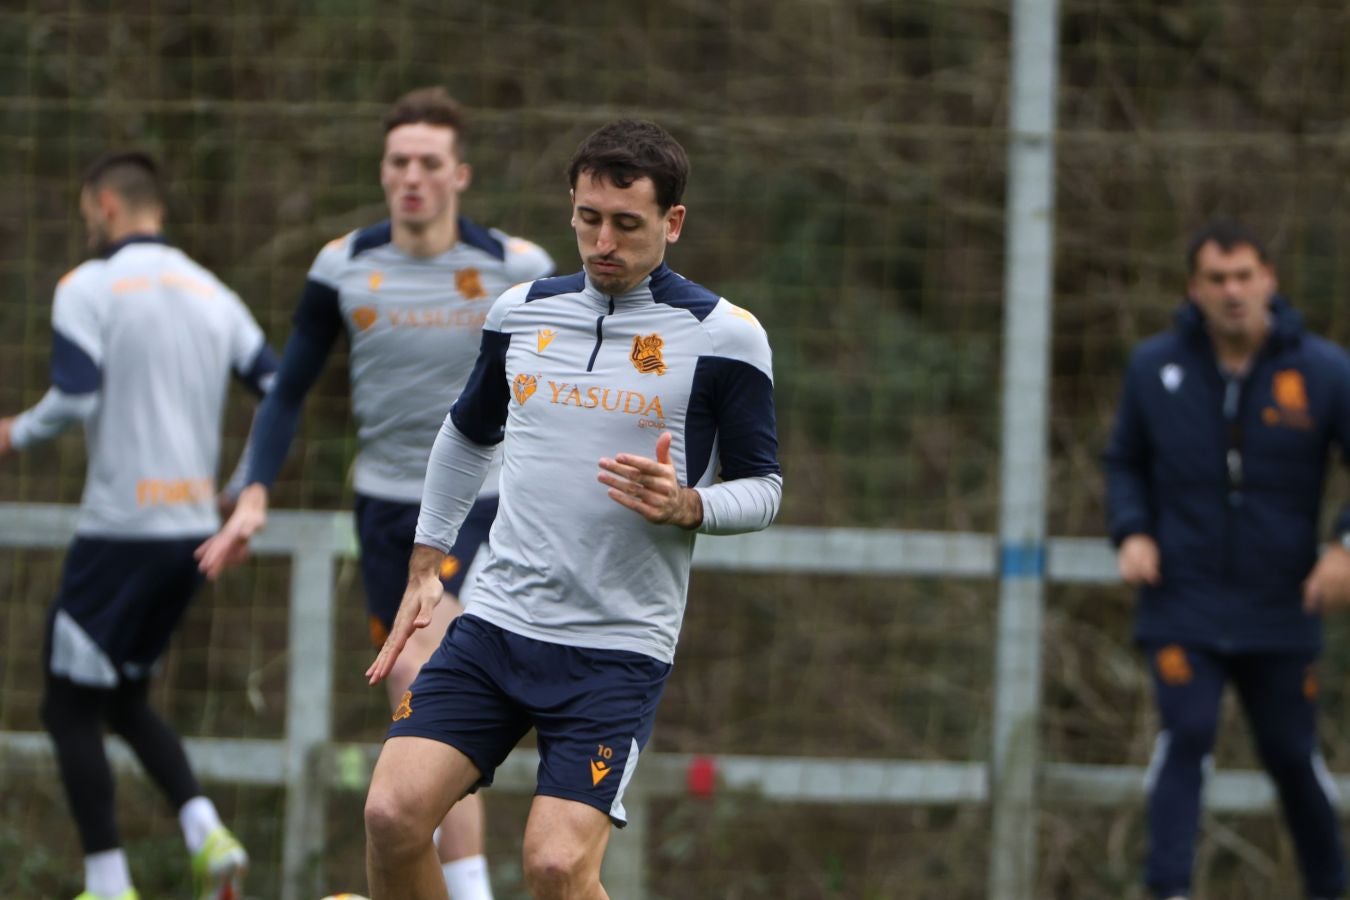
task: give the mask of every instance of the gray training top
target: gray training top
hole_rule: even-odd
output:
[[[333,289],[351,340],[350,371],[353,413],[358,423],[360,448],[355,465],[354,487],[359,494],[404,502],[419,502],[429,448],[446,411],[468,377],[488,305],[510,286],[552,272],[552,260],[538,245],[460,220],[460,242],[442,255],[428,259],[411,258],[392,243],[387,223],[337,239],[317,256],[308,279]]]
[[[103,258],[87,261],[60,280],[53,303],[52,387],[38,405],[16,418],[12,438],[17,449],[48,439],[76,420],[86,422],[88,468],[76,531],[81,536],[121,539],[186,537],[210,534],[220,526],[215,499],[221,423],[231,373],[260,388],[260,380],[276,367],[261,330],[241,300],[208,271],[157,236],[136,236],[109,249]]]
[[[465,596],[468,611],[505,629],[534,639],[583,647],[630,650],[672,662],[683,615],[695,533],[670,525],[656,525],[612,500],[597,479],[599,458],[626,452],[652,457],[658,435],[672,432],[671,459],[682,484],[696,487],[703,499],[705,533],[732,533],[766,528],[778,512],[782,481],[777,456],[770,347],[765,332],[752,315],[662,265],[633,290],[620,296],[603,295],[582,273],[515,287],[499,298],[487,315],[479,358],[466,389],[451,409],[431,454],[416,541],[445,551],[451,546],[497,442],[504,443],[499,510],[478,579]]]

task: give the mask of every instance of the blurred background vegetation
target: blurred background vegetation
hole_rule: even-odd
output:
[[[618,114],[656,118],[685,144],[693,161],[686,235],[668,256],[674,268],[755,312],[773,339],[787,524],[993,531],[997,515],[1009,3],[982,0],[703,0],[480,3],[461,0],[217,0],[11,0],[0,10],[0,412],[15,412],[46,390],[51,289],[85,254],[75,201],[80,170],[104,149],[138,145],[163,157],[172,180],[171,238],[239,291],[280,349],[307,266],[324,241],[384,216],[377,176],[383,110],[406,89],[442,83],[471,108],[469,216],[542,243],[566,272],[576,269],[563,168],[577,141]],[[1133,342],[1166,326],[1185,289],[1182,247],[1187,233],[1215,213],[1242,216],[1270,238],[1283,287],[1315,328],[1342,342],[1350,335],[1350,11],[1341,0],[1062,0],[1049,514],[1052,535],[1102,534],[1100,457],[1124,359]],[[967,760],[987,754],[995,584],[696,574],[679,659],[654,740],[654,750]],[[983,895],[988,822],[985,809],[799,808],[728,796],[663,804],[651,831],[651,885],[659,898],[975,898]],[[285,648],[286,563],[264,560],[204,592],[170,655],[155,697],[186,734],[279,737],[288,656]],[[1128,642],[1129,596],[1121,588],[1051,587],[1046,620],[1045,751],[1055,761],[1143,764],[1154,733],[1145,674]],[[0,894],[50,898],[79,892],[79,851],[52,773],[0,761]],[[1142,808],[1086,812],[1047,799],[1041,823],[1040,897],[1137,898]],[[0,550],[0,729],[37,729],[40,628],[62,554]],[[348,509],[354,436],[341,351],[314,392],[275,500],[280,507]],[[1198,895],[1233,899],[1297,895],[1293,853],[1274,818],[1212,819],[1201,851]],[[125,835],[145,897],[182,893],[186,867],[175,825],[143,780],[122,783]],[[388,713],[359,677],[367,658],[357,573],[349,563],[339,573],[338,735],[375,741]],[[0,501],[76,502],[83,476],[83,441],[72,433],[0,470]],[[274,897],[282,798],[276,791],[218,785],[211,789],[257,857],[251,893]],[[1344,623],[1332,622],[1325,677],[1327,755],[1334,770],[1350,767]],[[492,857],[499,898],[520,896],[517,850],[524,799],[492,797]],[[330,827],[332,887],[361,890],[359,795],[339,796]],[[1219,766],[1253,765],[1244,731],[1230,714]],[[236,396],[227,419],[227,457],[241,448],[252,405]]]

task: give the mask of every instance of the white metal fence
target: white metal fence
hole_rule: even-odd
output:
[[[292,559],[288,625],[290,656],[307,662],[289,667],[285,737],[277,740],[187,739],[189,754],[204,780],[284,787],[286,791],[282,898],[300,900],[315,896],[323,865],[322,827],[327,791],[364,786],[379,746],[334,742],[332,732],[334,562],[356,552],[350,514],[276,511],[256,545],[257,553],[288,556]],[[903,577],[936,576],[995,578],[1000,572],[1000,550],[993,536],[956,533],[779,527],[753,535],[700,539],[695,552],[695,567],[745,572],[802,573]],[[749,756],[712,756],[718,791],[752,791],[767,798],[800,803],[863,805],[928,805],[1000,803],[991,790],[988,760],[919,761]],[[650,799],[685,794],[692,755],[655,753],[644,757],[640,774],[626,799],[634,824],[612,837],[604,877],[613,897],[644,899],[644,803]],[[1037,784],[1040,794],[1057,804],[1103,806],[1139,802],[1144,774],[1137,768],[1045,763],[1023,774]],[[0,547],[59,548],[72,538],[76,508],[61,505],[0,504]],[[1045,550],[1045,575],[1051,582],[1108,583],[1115,580],[1114,559],[1104,540],[1051,538]],[[1206,800],[1210,809],[1234,812],[1264,811],[1272,807],[1275,793],[1266,778],[1257,772],[1224,772],[1211,779]],[[531,793],[537,759],[533,751],[519,750],[498,770],[497,790]],[[13,758],[44,759],[50,754],[48,739],[41,733],[0,732],[0,767]],[[1026,830],[1035,830],[1036,806],[1020,803],[1008,813]],[[131,754],[112,738],[113,759],[118,766],[131,765]],[[1350,791],[1350,776],[1336,779],[1342,791]],[[999,646],[998,654],[1021,652],[1017,646]],[[1027,640],[1014,634],[999,641]],[[991,858],[1001,851],[991,840]]]

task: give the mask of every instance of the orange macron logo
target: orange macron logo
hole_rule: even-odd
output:
[[[633,348],[630,358],[637,370],[644,374],[650,374],[665,375],[666,369],[662,354],[662,349],[664,342],[658,334],[654,333],[646,336],[634,335]]]
[[[379,291],[384,279],[383,273],[377,270],[371,273],[368,280],[369,287],[372,292]]]
[[[412,713],[411,701],[412,697],[412,693],[410,690],[405,692],[399,704],[392,715],[392,721],[398,721],[409,718]]]
[[[481,276],[478,270],[474,268],[465,268],[457,272],[455,278],[456,288],[465,299],[475,300],[487,297],[487,293],[482,283]]]
[[[612,766],[602,761],[592,759],[590,762],[590,769],[593,782],[593,786],[597,786],[614,768]]]
[[[513,382],[513,392],[517,401],[522,405],[534,394],[537,389],[537,380],[535,376],[525,373],[521,373],[516,376]]]
[[[1169,644],[1158,651],[1155,658],[1156,663],[1159,674],[1164,683],[1175,686],[1187,684],[1193,680],[1193,673],[1183,648],[1176,644]]]
[[[443,560],[440,566],[439,575],[440,579],[445,580],[453,578],[461,569],[461,564],[457,557],[453,555],[447,555]]]
[[[372,307],[364,306],[356,308],[352,311],[352,320],[358,331],[364,331],[371,327],[378,319],[378,312]]]
[[[544,328],[539,330],[537,334],[537,338],[538,344],[537,349],[540,354],[546,349],[556,336],[556,330]]]

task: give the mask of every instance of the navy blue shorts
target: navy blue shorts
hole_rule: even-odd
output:
[[[621,799],[653,730],[657,706],[672,665],[633,651],[581,648],[535,640],[502,629],[470,613],[453,620],[440,646],[421,670],[395,712],[389,736],[419,736],[449,744],[464,753],[483,774],[475,788],[490,786],[496,769],[531,728],[536,728],[539,757],[536,794],[576,801],[602,810],[617,827],[627,823]]]
[[[112,689],[125,679],[146,679],[167,646],[202,578],[192,551],[208,536],[180,539],[115,540],[77,537],[66,555],[60,587],[48,618],[44,652],[45,667],[52,676],[65,678],[83,686]]]
[[[399,607],[408,581],[408,568],[415,537],[420,504],[396,502],[358,495],[355,504],[356,526],[361,549],[360,563],[373,644],[382,645]],[[458,597],[467,573],[482,544],[486,543],[498,506],[498,497],[478,499],[470,510],[442,567],[441,577],[447,591]]]

